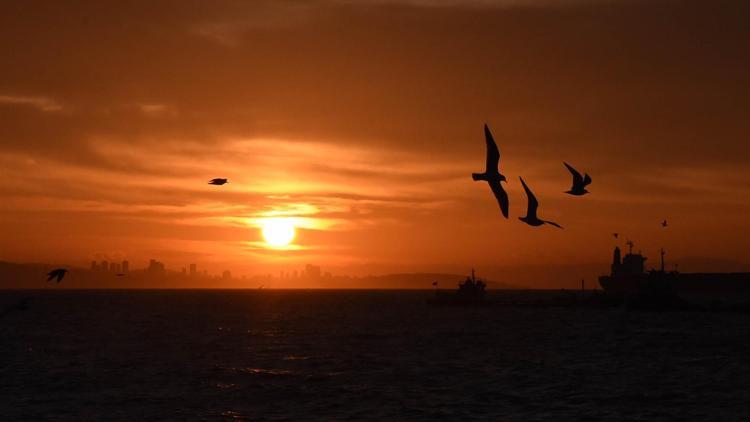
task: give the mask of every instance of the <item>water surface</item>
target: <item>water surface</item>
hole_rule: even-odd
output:
[[[423,304],[430,292],[378,291],[51,291],[0,291],[0,309],[29,297],[28,309],[11,312],[0,318],[0,411],[3,420],[159,419],[198,420],[603,420],[746,419],[750,414],[750,316],[718,313],[650,313],[612,309],[432,308]]]

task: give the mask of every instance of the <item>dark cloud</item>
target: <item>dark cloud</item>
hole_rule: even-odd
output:
[[[743,41],[747,36],[744,2],[724,2],[709,5],[699,2],[633,2],[584,3],[566,8],[413,8],[414,3],[356,4],[327,2],[315,8],[291,2],[239,6],[236,2],[199,3],[135,2],[114,11],[98,2],[80,2],[74,8],[46,2],[5,14],[3,39],[12,54],[4,56],[1,90],[47,97],[80,111],[81,117],[65,117],[56,127],[64,140],[69,125],[72,138],[107,133],[137,138],[143,133],[199,138],[207,142],[222,135],[273,135],[298,138],[331,137],[346,142],[373,142],[463,150],[460,142],[479,120],[489,120],[501,131],[544,150],[556,147],[562,137],[581,137],[580,146],[601,145],[628,154],[628,145],[677,144],[687,138],[711,159],[732,159],[739,148],[733,139],[747,132],[737,118],[747,106],[747,77],[748,60]],[[221,47],[211,37],[191,30],[195,25],[258,19],[273,14],[276,21],[300,8],[312,17],[289,26],[240,25],[237,44]],[[123,109],[124,104],[155,103],[175,108],[178,118],[155,120]],[[35,132],[20,121],[14,132]],[[727,148],[724,154],[711,147],[718,140]]]

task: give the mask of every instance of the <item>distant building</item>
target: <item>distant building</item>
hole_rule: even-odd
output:
[[[129,261],[125,260],[123,260],[121,266],[121,272],[124,273],[128,273],[129,271]]]
[[[108,261],[104,260],[102,260],[101,263],[101,271],[109,271],[109,265]]]
[[[308,279],[315,280],[316,280],[321,278],[321,267],[315,265],[307,264],[305,268],[305,275]]]
[[[99,266],[97,262],[96,261],[92,261],[91,264],[91,271],[97,271],[99,270]]]
[[[187,273],[186,268],[184,267],[182,267],[181,272],[182,275],[186,275]]]
[[[197,267],[195,263],[189,265],[190,272],[190,276],[196,276],[197,274]]]
[[[149,266],[147,269],[148,272],[154,275],[164,275],[165,271],[165,267],[163,263],[158,261],[152,258],[149,262]]]
[[[230,280],[231,278],[231,272],[228,270],[224,270],[222,274],[222,279],[226,280]]]

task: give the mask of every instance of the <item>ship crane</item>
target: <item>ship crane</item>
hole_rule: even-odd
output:
[[[629,254],[632,254],[632,249],[634,245],[634,243],[630,240],[629,239],[626,243],[629,247]]]

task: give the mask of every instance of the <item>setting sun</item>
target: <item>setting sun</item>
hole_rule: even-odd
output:
[[[271,219],[267,220],[262,223],[262,234],[267,244],[272,247],[283,247],[289,245],[293,240],[295,236],[295,226],[291,220],[279,218],[280,219]]]

